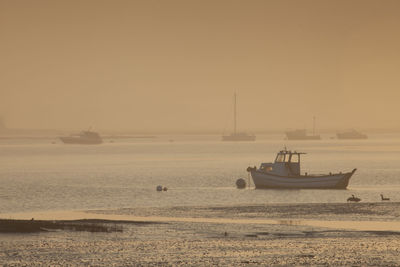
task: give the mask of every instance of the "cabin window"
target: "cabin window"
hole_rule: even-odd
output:
[[[278,154],[276,160],[276,162],[284,162],[284,160],[285,158],[283,154]]]
[[[299,161],[299,155],[297,154],[293,154],[292,153],[291,162],[296,163],[300,162]]]
[[[260,170],[267,172],[268,172],[272,171],[272,167],[270,166],[261,166]]]

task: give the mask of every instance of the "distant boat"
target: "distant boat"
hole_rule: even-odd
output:
[[[319,140],[321,139],[320,135],[308,135],[306,131],[306,129],[296,129],[298,130],[288,131],[285,133],[287,137],[288,140]]]
[[[321,139],[320,135],[316,135],[315,132],[315,117],[313,117],[313,133],[312,135],[308,135],[306,129],[298,129],[290,131],[286,131],[285,133],[288,140],[319,140]]]
[[[82,132],[76,135],[74,135],[63,137],[59,137],[61,141],[67,144],[100,144],[103,142],[101,137],[100,136],[97,132],[87,131],[82,131]]]
[[[247,171],[251,173],[252,178],[256,188],[273,189],[346,189],[350,179],[356,170],[354,168],[352,172],[342,173],[333,173],[318,175],[305,174],[301,176],[300,169],[300,155],[305,154],[301,152],[291,151],[285,149],[277,153],[274,163],[262,163],[258,169],[255,167],[248,167]]]
[[[225,141],[255,141],[256,137],[255,135],[250,135],[246,133],[233,133],[230,135],[222,136],[222,140]]]
[[[237,120],[236,116],[237,112],[236,103],[236,92],[234,95],[234,111],[233,109],[234,117],[234,131],[230,135],[226,135],[222,136],[222,140],[225,141],[255,141],[256,137],[255,135],[244,133],[246,132],[237,132]]]
[[[345,132],[338,133],[336,134],[338,139],[367,139],[368,137],[367,135],[359,132],[353,129],[354,130],[352,130]]]

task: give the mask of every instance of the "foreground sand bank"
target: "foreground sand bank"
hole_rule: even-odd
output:
[[[341,265],[376,266],[400,266],[400,231],[387,227],[399,225],[398,203],[344,203],[346,204],[256,205],[258,206],[245,205],[238,207],[229,206],[221,207],[186,207],[125,209],[83,212],[41,212],[42,216],[56,216],[73,219],[77,216],[88,218],[139,219],[143,221],[163,223],[128,224],[116,221],[108,222],[113,225],[121,228],[123,232],[97,233],[63,231],[29,234],[2,234],[0,240],[0,264],[8,266],[39,265],[88,265],[103,266],[140,265],[145,266],[160,265],[164,266],[184,264],[200,266],[219,265]],[[375,225],[380,225],[381,229],[374,229]],[[363,221],[358,220],[361,213]],[[33,215],[39,216],[40,212]],[[355,226],[350,223],[359,224]]]

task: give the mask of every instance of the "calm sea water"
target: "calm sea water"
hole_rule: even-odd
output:
[[[376,135],[367,140],[349,141],[326,139],[319,141],[284,141],[280,135],[258,136],[257,142],[220,142],[220,136],[159,136],[153,139],[117,139],[112,143],[106,139],[103,145],[67,145],[60,143],[52,144],[53,139],[0,139],[0,213],[13,212],[51,210],[109,209],[132,207],[189,206],[236,205],[278,203],[343,202],[352,193],[362,198],[363,202],[379,202],[381,193],[395,201],[400,201],[400,135]],[[317,173],[358,170],[350,181],[349,190],[254,190],[253,188],[242,190],[235,189],[235,181],[239,178],[247,178],[246,167],[272,161],[277,151],[282,149],[285,144],[290,149],[309,153],[302,158],[302,172]],[[156,192],[156,185],[168,186],[168,192]]]

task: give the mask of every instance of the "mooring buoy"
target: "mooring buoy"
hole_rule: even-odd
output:
[[[246,187],[246,181],[244,179],[240,178],[236,181],[236,185],[238,189],[242,189]]]

